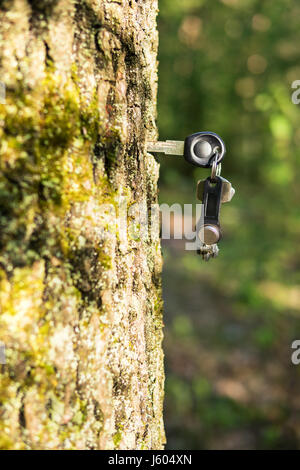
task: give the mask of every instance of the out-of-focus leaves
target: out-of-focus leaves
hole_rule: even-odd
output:
[[[294,1],[266,2],[259,0],[222,0],[214,2],[206,0],[160,0],[159,28],[160,32],[158,122],[161,139],[183,139],[194,132],[208,130],[216,132],[224,138],[227,150],[221,173],[231,181],[237,192],[231,203],[222,207],[221,218],[224,234],[218,259],[204,265],[194,253],[167,256],[165,281],[166,315],[174,316],[167,329],[167,369],[172,376],[167,389],[167,423],[172,442],[196,448],[225,446],[233,448],[243,447],[270,448],[299,447],[300,421],[288,418],[298,412],[295,400],[284,401],[290,392],[289,384],[294,382],[298,376],[295,368],[290,368],[289,341],[300,335],[300,295],[298,285],[300,281],[300,184],[300,106],[292,103],[293,81],[300,80],[300,6]],[[195,202],[196,180],[208,176],[208,171],[189,166],[184,159],[161,157],[161,187],[160,202]],[[236,371],[223,371],[223,348],[227,351],[226,361],[239,350],[241,365],[245,360],[246,380],[242,366]],[[239,390],[244,379],[273,399],[269,409],[254,392]],[[221,295],[226,299],[226,315],[216,302]],[[182,418],[175,418],[171,411],[173,404]],[[218,385],[221,374],[232,380]],[[178,295],[176,302],[168,296],[169,291]],[[182,358],[189,357],[185,367],[181,366]],[[259,357],[273,361],[267,366]],[[264,364],[264,375],[259,364]]]

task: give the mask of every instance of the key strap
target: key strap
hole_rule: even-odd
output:
[[[204,216],[203,220],[205,225],[208,224],[216,225],[220,228],[219,218],[221,202],[222,192],[222,181],[219,176],[215,176],[214,180],[210,177],[205,180],[203,195],[203,202]]]

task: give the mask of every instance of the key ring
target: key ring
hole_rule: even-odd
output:
[[[211,180],[214,181],[218,175],[219,177],[221,173],[221,162],[218,166],[219,153],[219,149],[217,146],[215,149],[215,157],[212,164],[211,176]]]

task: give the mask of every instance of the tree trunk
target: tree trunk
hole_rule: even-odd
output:
[[[5,103],[0,105],[0,291],[1,295],[0,338],[5,347],[6,364],[1,366],[1,416],[0,446],[5,449],[161,449],[165,441],[162,419],[163,381],[161,271],[160,241],[157,228],[143,237],[128,236],[115,221],[114,212],[126,222],[131,222],[124,208],[140,202],[147,208],[157,203],[158,165],[153,157],[145,152],[145,141],[156,139],[155,116],[156,104],[157,0],[1,0],[0,34],[1,80],[6,88]]]

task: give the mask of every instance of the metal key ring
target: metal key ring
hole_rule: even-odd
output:
[[[215,156],[212,164],[211,175],[211,179],[213,182],[216,178],[216,176],[219,176],[221,172],[221,162],[218,166],[219,154],[219,150],[217,147],[215,150]]]

